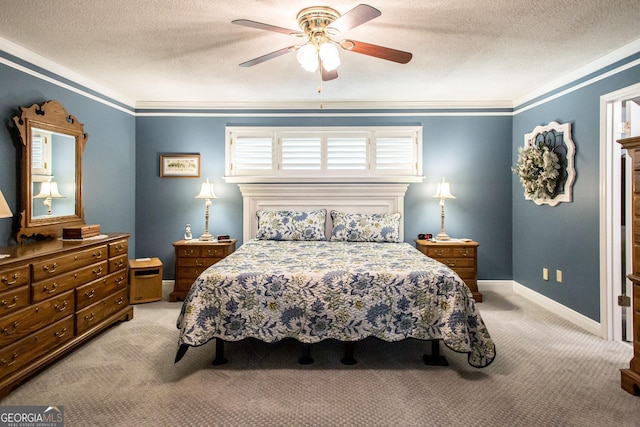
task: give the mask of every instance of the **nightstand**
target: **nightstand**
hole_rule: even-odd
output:
[[[446,265],[457,273],[471,291],[476,302],[482,302],[482,294],[478,291],[477,282],[477,248],[480,244],[474,241],[437,241],[423,240],[417,239],[416,241],[416,248],[426,255]]]
[[[183,300],[193,284],[200,274],[210,266],[225,258],[235,250],[236,239],[232,239],[227,241],[215,241],[181,240],[174,243],[175,251],[175,279],[174,290],[170,295],[169,300],[173,302],[179,300]]]

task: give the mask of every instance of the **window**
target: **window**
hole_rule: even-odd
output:
[[[352,181],[420,182],[422,178],[422,127],[391,127],[369,128],[352,127],[328,128],[290,128],[226,127],[226,162],[225,181],[238,183],[257,182]]]

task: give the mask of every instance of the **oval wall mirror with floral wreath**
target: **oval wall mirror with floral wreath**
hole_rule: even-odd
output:
[[[511,170],[518,175],[523,186],[525,199],[534,201],[537,205],[547,204],[551,206],[555,206],[562,202],[572,202],[572,189],[575,178],[574,158],[575,154],[575,146],[571,136],[571,127],[570,123],[561,124],[554,121],[546,125],[537,126],[532,132],[524,135],[524,146],[518,149],[518,165]]]

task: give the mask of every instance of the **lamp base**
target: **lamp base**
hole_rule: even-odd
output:
[[[442,232],[435,236],[436,241],[446,241],[451,240],[450,236],[443,232]]]
[[[210,241],[215,240],[214,236],[208,233],[203,233],[199,238],[200,241]]]

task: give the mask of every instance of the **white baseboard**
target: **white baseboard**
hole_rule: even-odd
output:
[[[486,290],[497,292],[513,292],[533,302],[568,321],[590,333],[597,336],[602,337],[602,331],[601,324],[531,289],[515,281],[509,280],[499,280],[495,281],[489,280],[478,280],[479,291]]]

